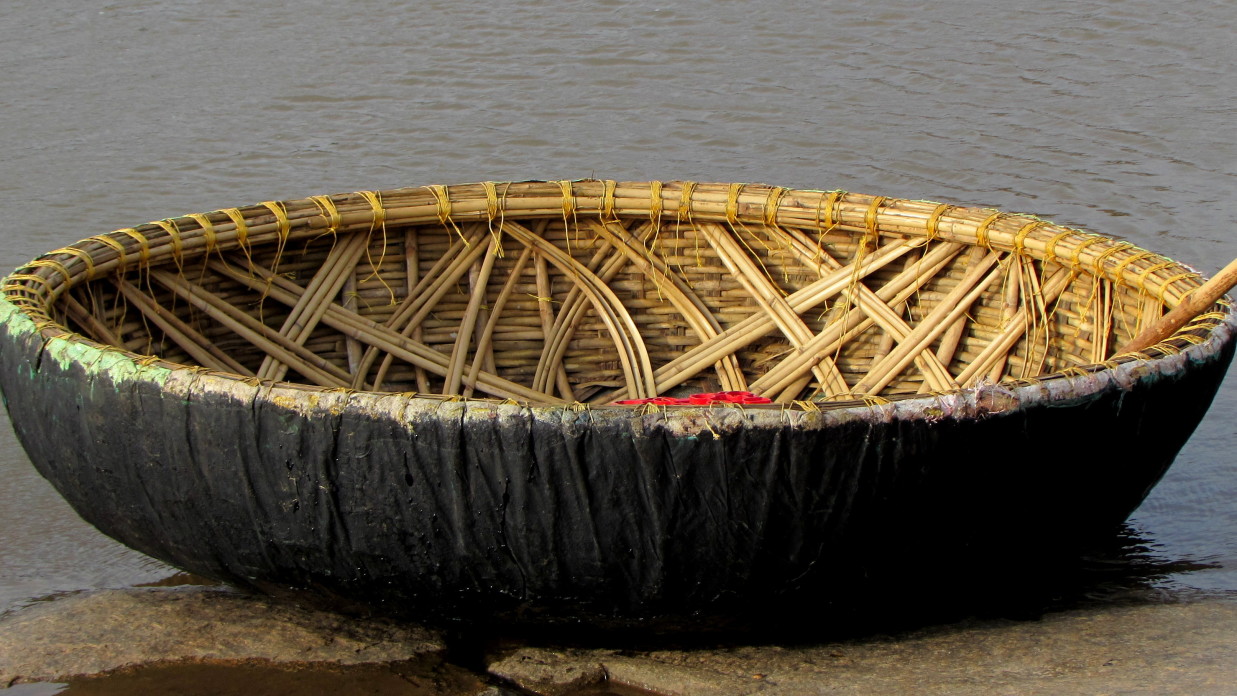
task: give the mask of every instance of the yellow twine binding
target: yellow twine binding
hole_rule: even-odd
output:
[[[614,213],[614,209],[616,204],[615,198],[616,182],[613,180],[603,180],[603,198],[601,214],[601,219],[603,223],[617,222],[618,220]]]
[[[677,213],[677,221],[681,222],[686,219],[690,224],[691,218],[691,209],[692,197],[697,186],[697,182],[683,182],[683,187],[681,191],[679,205]]]
[[[505,254],[502,244],[502,235],[501,230],[504,223],[505,213],[494,183],[489,181],[481,183],[486,194],[487,218],[487,225],[496,254],[499,258],[503,258]],[[494,224],[497,218],[498,226]]]
[[[179,269],[181,263],[183,251],[183,245],[180,232],[176,224],[173,220],[166,219],[164,220],[154,221],[153,224],[157,225],[168,235],[173,251],[173,259]]]
[[[1114,272],[1117,278],[1123,278],[1130,265],[1137,262],[1157,255],[1152,252],[1133,247],[1130,248],[1139,251],[1126,257],[1117,267]]]
[[[1057,257],[1056,250],[1057,244],[1066,237],[1070,236],[1076,233],[1073,229],[1065,229],[1050,239],[1047,243],[1045,249],[1045,255],[1043,261],[1046,264],[1055,261]]]
[[[1071,256],[1071,261],[1075,267],[1079,267],[1083,266],[1081,258],[1083,251],[1090,246],[1102,242],[1111,242],[1114,240],[1100,236],[1088,236],[1075,247]]]
[[[329,196],[321,195],[311,197],[311,200],[319,210],[326,221],[327,229],[328,233],[335,235],[342,222],[342,218],[337,207],[332,199]]]
[[[448,188],[443,185],[431,185],[426,187],[436,199],[437,209],[437,214],[440,222],[445,228],[453,230],[464,243],[466,247],[470,246],[470,242],[463,235],[461,231],[452,218],[452,206]],[[362,195],[368,192],[361,192]]]
[[[260,204],[271,211],[276,218],[278,226],[278,236],[285,242],[290,232],[290,222],[287,211],[283,203],[279,201],[265,201]]]
[[[988,237],[991,225],[1006,214],[999,211],[992,214],[980,223],[976,230],[976,245],[991,250],[990,241]]]
[[[653,181],[649,183],[650,209],[649,217],[651,222],[655,225],[659,225],[663,210],[663,205],[662,192],[663,186],[661,181]]]
[[[374,191],[357,191],[356,193],[365,199],[371,208],[372,214],[372,219],[370,231],[381,229],[385,232],[386,212],[381,200],[379,193]],[[441,187],[444,191],[444,199],[446,202],[446,217],[450,220],[450,201],[445,192],[446,187]],[[440,220],[442,217],[442,213],[440,209]]]
[[[1103,275],[1103,270],[1104,266],[1109,259],[1115,255],[1128,249],[1133,248],[1133,244],[1123,241],[1117,242],[1097,256],[1092,265],[1096,275]],[[1111,242],[1114,240],[1107,240]]]
[[[118,241],[105,235],[97,235],[90,238],[95,241],[101,243],[117,252],[118,256],[117,261],[117,272],[122,275],[127,271],[127,260],[125,250],[122,244]]]
[[[374,262],[368,244],[365,250],[367,260],[371,266],[371,273],[365,280],[376,277],[388,291],[391,305],[396,305],[396,297],[394,289],[389,285],[381,274],[380,269],[384,262],[387,249],[387,231],[385,221],[385,208],[382,203],[380,193],[372,191],[357,191],[356,193],[366,199],[371,207],[373,216],[370,231],[370,236],[376,228],[382,232],[382,249],[378,261]],[[446,216],[450,220],[450,202],[445,186],[443,186],[443,197],[447,202]],[[440,207],[440,220],[442,212]]]
[[[744,186],[742,183],[731,183],[729,187],[727,201],[725,211],[726,220],[733,227],[738,221],[738,198]]]
[[[192,214],[188,216],[199,225],[205,241],[205,251],[207,255],[217,247],[217,243],[216,232],[213,224],[207,216],[203,214]]]
[[[1015,254],[1021,256],[1025,250],[1025,239],[1031,232],[1041,227],[1047,226],[1049,223],[1043,220],[1033,220],[1022,227],[1015,235],[1013,242],[1013,250]]]
[[[277,221],[277,226],[278,242],[274,259],[271,268],[273,272],[277,273],[279,264],[285,249],[287,240],[290,233],[290,221],[288,217],[287,211],[283,203],[278,201],[267,201],[260,203],[273,213]]]
[[[54,254],[70,254],[82,260],[86,268],[86,280],[90,280],[94,278],[94,266],[93,257],[87,252],[81,249],[74,247],[63,247],[50,253]]]
[[[877,235],[878,213],[880,208],[887,199],[883,195],[875,197],[865,213],[864,224],[868,233],[873,236]]]
[[[231,219],[235,226],[237,243],[248,255],[249,251],[247,244],[249,229],[242,212],[237,208],[231,208],[221,211]]]
[[[24,283],[27,281],[34,281],[39,283],[42,287],[41,293],[52,294],[52,288],[50,282],[47,278],[36,274],[24,273],[14,273],[6,278],[10,281],[18,281],[15,283],[9,283],[5,285],[5,289],[24,290],[40,293],[40,291]]]
[[[926,231],[926,240],[930,241],[936,239],[939,235],[939,224],[941,217],[954,207],[947,204],[938,204],[929,217],[925,225]]]
[[[60,274],[64,279],[66,285],[72,283],[72,275],[64,265],[54,260],[46,258],[40,258],[29,263],[26,267],[33,268],[46,267],[52,269]]]
[[[140,233],[136,229],[128,228],[121,231],[138,243],[140,251],[140,262],[143,268],[149,265],[150,252],[149,249],[149,241],[146,236]]]
[[[833,230],[840,223],[839,216],[837,209],[842,197],[846,195],[845,191],[838,190],[830,191],[825,201],[825,216],[823,230],[826,233]]]

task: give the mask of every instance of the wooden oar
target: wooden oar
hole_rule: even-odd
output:
[[[1170,336],[1196,316],[1212,305],[1237,284],[1237,258],[1225,267],[1197,290],[1187,296],[1182,303],[1158,320],[1118,350],[1117,354],[1135,352],[1156,344]]]

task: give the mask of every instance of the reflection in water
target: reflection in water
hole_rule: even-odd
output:
[[[986,618],[1032,619],[1051,612],[1105,605],[1167,601],[1164,582],[1171,577],[1212,567],[1206,564],[1163,556],[1154,550],[1151,543],[1127,524],[1109,535],[1081,541],[1077,547],[1047,549],[1030,544],[1007,547],[999,554],[961,560],[954,574],[925,578],[922,583],[885,584],[875,587],[871,597],[874,603],[896,607],[896,614],[886,617],[891,625],[898,628],[971,617]]]
[[[728,619],[710,619],[708,623],[661,623],[652,628],[599,627],[561,622],[545,625],[503,625],[464,627],[450,632],[453,659],[466,666],[496,641],[553,645],[572,644],[605,647],[620,645],[641,649],[765,643],[782,645],[852,639],[909,632],[928,626],[974,620],[1036,620],[1048,613],[1102,607],[1179,601],[1186,598],[1180,589],[1170,590],[1165,580],[1212,567],[1207,564],[1163,557],[1145,539],[1127,525],[1111,533],[1068,548],[1045,549],[1031,541],[981,555],[957,556],[946,559],[932,553],[918,554],[913,548],[883,564],[870,563],[864,570],[847,576],[835,568],[835,583],[776,602],[761,597],[758,609],[747,609],[742,597],[732,606]]]

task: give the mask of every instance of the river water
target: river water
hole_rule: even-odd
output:
[[[69,241],[145,221],[258,201],[351,190],[486,180],[584,178],[740,181],[928,199],[1036,213],[1060,223],[1121,237],[1212,273],[1237,254],[1237,7],[1227,0],[1084,0],[843,3],[799,0],[566,1],[516,2],[253,0],[8,0],[0,5],[0,267],[6,270]],[[1140,554],[1167,567],[1194,567],[1155,581],[1168,596],[1198,591],[1237,594],[1237,380],[1229,379],[1196,435],[1129,525]],[[175,571],[106,539],[79,520],[31,468],[7,424],[0,427],[0,611],[57,593],[159,581]]]

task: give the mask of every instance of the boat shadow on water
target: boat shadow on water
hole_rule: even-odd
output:
[[[444,631],[450,662],[484,672],[486,657],[522,645],[632,650],[707,649],[739,645],[804,646],[828,642],[894,638],[976,624],[1034,622],[1052,613],[1174,603],[1193,599],[1190,590],[1172,586],[1176,576],[1220,567],[1214,564],[1160,555],[1154,542],[1126,523],[1108,533],[1081,538],[1066,547],[1058,537],[1051,548],[1032,538],[968,554],[924,547],[900,549],[899,555],[872,562],[851,573],[836,573],[828,585],[753,604],[740,597],[724,604],[729,611],[710,610],[706,618],[680,617],[647,623],[611,622],[595,615],[576,622],[506,614],[489,620],[476,615],[466,622],[430,623]],[[275,596],[358,617],[389,617],[400,614],[394,608],[355,603],[318,592],[308,594],[288,588],[266,587]]]

